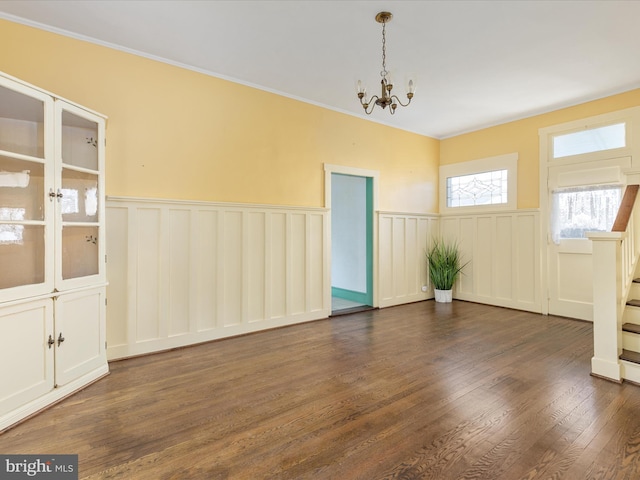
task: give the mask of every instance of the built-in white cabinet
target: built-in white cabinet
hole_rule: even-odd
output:
[[[78,291],[58,296],[54,303],[55,331],[56,335],[52,338],[55,343],[55,379],[56,387],[60,387],[104,366],[106,362],[105,341],[106,336],[105,327],[106,310],[105,299],[105,288]]]
[[[4,346],[0,351],[0,368],[2,372],[2,381],[0,385],[0,412],[5,416],[52,391],[54,387],[54,345],[47,345],[47,338],[54,335],[53,314],[53,303],[51,299],[42,299],[27,303],[0,309],[0,330],[2,337],[6,339]],[[3,423],[3,427],[9,426]]]
[[[0,357],[0,430],[41,409],[107,373],[105,321],[106,290],[104,212],[104,169],[105,117],[9,76],[0,73],[0,338],[4,339]]]

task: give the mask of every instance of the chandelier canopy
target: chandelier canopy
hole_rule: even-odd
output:
[[[409,105],[414,95],[415,89],[415,85],[413,79],[409,79],[407,86],[407,95],[408,101],[404,105],[395,94],[392,94],[393,84],[388,80],[389,73],[386,69],[386,24],[392,19],[393,15],[389,12],[379,12],[375,18],[377,22],[382,24],[382,69],[380,73],[381,77],[381,94],[368,98],[366,88],[360,80],[358,80],[357,87],[357,95],[363,108],[369,116],[377,104],[385,110],[388,105],[391,114],[394,114],[398,104],[404,107]]]

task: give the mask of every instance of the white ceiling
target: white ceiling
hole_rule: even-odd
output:
[[[432,137],[443,138],[640,87],[639,37],[640,1],[506,1],[397,1],[313,1],[291,0],[180,1],[130,0],[126,1],[0,0],[0,17],[25,23],[186,67]],[[411,106],[399,109],[392,118],[386,110],[365,116],[355,94],[356,80],[363,79],[371,93],[378,93],[381,65],[381,26],[373,19],[380,10],[392,11],[394,18],[387,26],[387,67],[394,76],[397,93],[404,99],[404,80],[409,74],[417,79],[417,92]]]

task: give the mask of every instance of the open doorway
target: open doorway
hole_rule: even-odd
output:
[[[331,315],[337,315],[375,308],[374,256],[374,233],[375,225],[374,221],[376,182],[378,172],[330,165],[325,165],[326,177],[326,192],[325,203],[330,210],[331,228]]]
[[[373,301],[373,178],[333,173],[331,179],[332,208],[331,212],[332,260],[331,270],[332,314],[347,313],[372,307]]]

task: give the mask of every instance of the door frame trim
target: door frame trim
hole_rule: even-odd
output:
[[[545,315],[549,314],[549,284],[548,247],[550,239],[549,222],[549,167],[556,166],[602,160],[609,158],[631,156],[632,170],[635,166],[634,159],[640,158],[640,107],[629,108],[583,118],[538,129],[539,141],[539,195],[540,217],[540,247],[541,311]],[[627,146],[623,148],[588,153],[555,160],[551,159],[551,137],[561,133],[567,133],[594,128],[604,124],[613,123],[619,121],[624,121],[628,123],[627,132]]]
[[[331,232],[331,188],[332,174],[338,174],[349,175],[371,179],[372,183],[372,218],[371,239],[373,247],[371,256],[372,268],[372,307],[376,308],[379,306],[378,291],[378,218],[379,181],[380,171],[325,163],[324,166],[324,206],[327,211],[328,272],[331,272],[332,259]],[[326,279],[325,291],[328,292],[329,298],[325,300],[327,305],[331,305],[331,275],[328,275]]]

